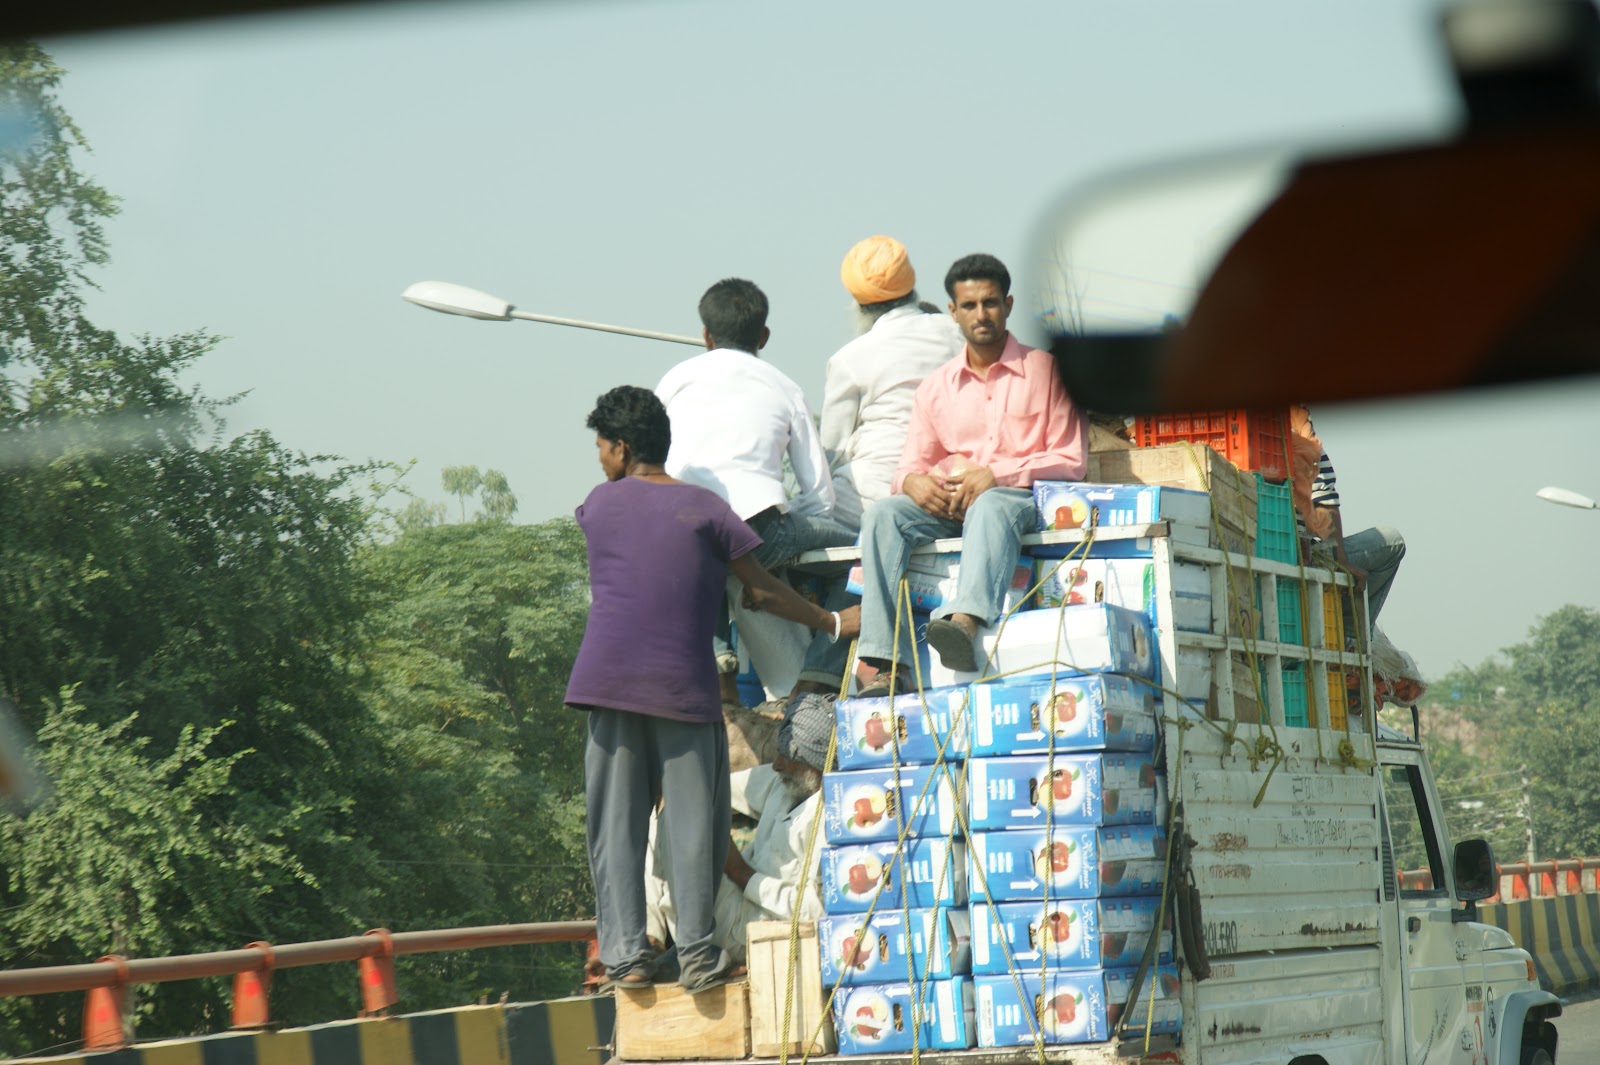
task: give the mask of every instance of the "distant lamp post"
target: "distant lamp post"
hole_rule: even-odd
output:
[[[461,285],[437,281],[424,281],[411,284],[401,295],[405,300],[434,311],[483,320],[500,321],[519,319],[617,333],[626,335],[690,345],[701,348],[705,346],[703,338],[665,333],[520,311],[507,301]]]
[[[1542,488],[1536,493],[1538,497],[1550,502],[1566,506],[1582,509],[1600,509],[1600,504],[1593,499],[1567,489],[1552,486]]]

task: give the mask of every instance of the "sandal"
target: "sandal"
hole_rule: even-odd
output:
[[[687,984],[682,985],[685,992],[692,996],[745,978],[749,973],[746,965],[729,965],[698,984],[691,986]]]
[[[951,618],[941,618],[930,622],[926,630],[927,643],[939,656],[942,666],[958,673],[973,673],[979,669],[975,649],[975,635]]]
[[[599,990],[603,993],[613,991],[619,988],[624,989],[641,989],[653,986],[655,981],[653,975],[640,970],[632,970],[617,977],[608,977],[599,984]]]

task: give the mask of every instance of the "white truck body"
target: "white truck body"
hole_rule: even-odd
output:
[[[986,1062],[1042,1060],[1065,1065],[1151,1060],[1196,1065],[1525,1065],[1556,1060],[1554,1027],[1561,1002],[1538,987],[1529,956],[1501,929],[1466,919],[1470,910],[1457,901],[1453,853],[1425,753],[1417,741],[1350,708],[1348,727],[1330,727],[1329,672],[1341,687],[1346,669],[1360,671],[1365,702],[1370,705],[1370,660],[1363,650],[1324,649],[1321,597],[1350,584],[1347,575],[1247,557],[1173,539],[1165,522],[1146,526],[1095,530],[1097,539],[1148,538],[1154,567],[1164,711],[1164,760],[1173,820],[1183,845],[1170,877],[1187,886],[1168,895],[1178,926],[1183,1019],[1181,1037],[1124,1037],[1105,1044],[941,1053],[934,1057]],[[1228,607],[1227,583],[1242,571],[1259,575],[1261,632],[1277,633],[1275,581],[1305,578],[1308,647],[1255,639],[1239,632],[1253,616]],[[1177,629],[1171,576],[1174,562],[1203,565],[1213,580],[1213,624],[1209,633]],[[1308,674],[1310,728],[1285,725],[1280,665],[1296,660]],[[1239,655],[1253,655],[1268,697],[1258,712],[1235,690]],[[1434,888],[1400,889],[1401,870],[1430,869]],[[1074,543],[1077,531],[1034,534],[1025,543]],[[944,540],[921,551],[959,551],[959,540]],[[848,549],[814,553],[807,559],[850,557]],[[1173,693],[1207,705],[1204,714],[1183,704]],[[1364,597],[1356,597],[1361,631],[1366,629]]]

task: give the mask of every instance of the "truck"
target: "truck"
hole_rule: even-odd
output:
[[[1553,1065],[1561,1000],[1539,986],[1531,957],[1506,931],[1479,921],[1475,903],[1499,893],[1494,857],[1484,839],[1452,841],[1414,713],[1409,731],[1376,721],[1364,596],[1336,569],[1255,557],[1247,544],[1191,524],[1158,520],[1139,524],[1045,531],[1024,538],[1024,548],[1083,555],[1088,544],[1148,557],[1161,704],[1157,758],[1165,773],[1168,906],[1174,923],[1181,1028],[1168,1035],[1116,1035],[1102,1043],[926,1052],[921,1057],[988,1064],[1039,1060],[1062,1065],[1098,1065],[1141,1060],[1203,1065]],[[1174,619],[1193,614],[1195,573],[1210,584],[1210,624],[1181,626]],[[1303,639],[1288,639],[1280,609],[1300,600]],[[807,555],[812,563],[847,561],[851,548]],[[1305,710],[1285,713],[1286,697],[1303,685]],[[920,548],[925,553],[959,552],[959,539]],[[1138,1016],[1138,992],[1121,1013]],[[973,679],[938,675],[934,684]]]

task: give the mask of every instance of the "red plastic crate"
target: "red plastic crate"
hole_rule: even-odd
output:
[[[1158,446],[1184,441],[1208,445],[1241,469],[1257,471],[1268,480],[1281,483],[1287,476],[1287,410],[1229,410],[1137,417],[1135,429],[1137,444],[1142,447]]]

